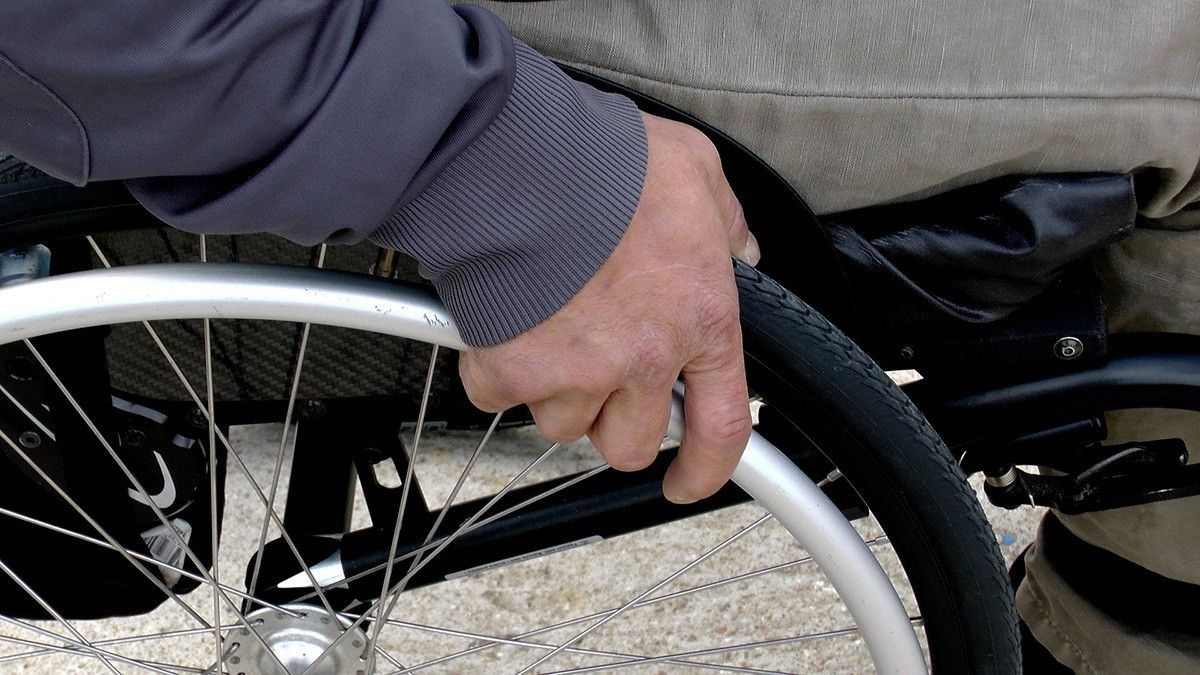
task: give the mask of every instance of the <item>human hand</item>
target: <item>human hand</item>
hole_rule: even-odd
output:
[[[576,296],[543,323],[503,344],[463,352],[458,368],[470,400],[481,409],[495,412],[526,402],[542,435],[553,442],[570,442],[586,434],[613,468],[629,471],[647,467],[658,453],[670,412],[672,387],[681,374],[685,384],[685,430],[681,447],[664,480],[663,491],[669,500],[684,504],[711,495],[728,480],[745,447],[751,428],[741,342],[737,295],[730,255],[757,263],[758,247],[748,230],[741,206],[725,179],[716,150],[704,134],[689,126],[643,113],[649,142],[648,166],[642,196],[625,235],[606,262]]]

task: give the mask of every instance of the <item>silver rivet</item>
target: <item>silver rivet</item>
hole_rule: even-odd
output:
[[[34,449],[40,447],[42,440],[40,435],[33,431],[25,431],[20,434],[18,438],[19,443],[24,447],[28,449]]]
[[[1054,352],[1057,358],[1064,360],[1072,360],[1077,358],[1084,352],[1084,346],[1081,340],[1077,338],[1068,336],[1058,339],[1054,346]]]

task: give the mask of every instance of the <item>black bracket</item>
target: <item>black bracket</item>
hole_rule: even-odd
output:
[[[1184,442],[1178,438],[1155,441],[1083,448],[1061,455],[1053,468],[1065,471],[1064,475],[1045,475],[1029,473],[1012,465],[991,467],[984,471],[987,476],[985,492],[992,503],[1010,509],[1026,505],[1048,506],[1069,515],[1168,500],[1200,494],[1200,466],[1186,466],[1188,455]]]

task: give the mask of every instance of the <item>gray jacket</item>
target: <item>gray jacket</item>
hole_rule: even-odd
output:
[[[193,0],[185,3],[132,0],[26,0],[0,3],[0,154],[13,154],[67,181],[126,180],[135,197],[165,222],[185,230],[210,233],[273,232],[301,244],[355,242],[367,238],[413,255],[436,286],[470,344],[491,344],[513,337],[549,316],[577,292],[618,243],[639,199],[646,163],[646,139],[639,114],[628,100],[575,83],[527,45],[513,39],[495,15],[475,6],[450,6],[443,0]]]

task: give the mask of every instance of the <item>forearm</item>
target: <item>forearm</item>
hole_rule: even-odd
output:
[[[574,85],[533,51],[514,42],[496,18],[474,7],[451,8],[440,0],[202,3],[155,5],[123,0],[100,3],[34,1],[0,9],[0,107],[13,119],[0,127],[0,147],[73,182],[127,178],[136,197],[168,223],[184,229],[209,233],[273,232],[302,243],[356,241],[368,236],[417,256],[473,343],[505,340],[546,318],[583,285],[619,240],[640,194],[645,149],[640,120],[628,101]]]

